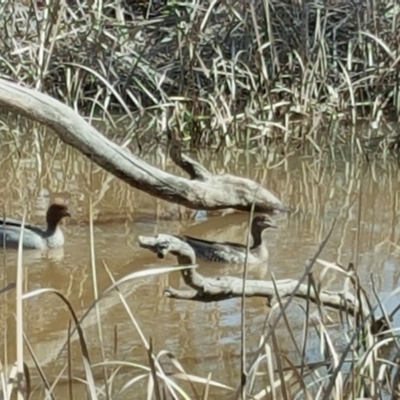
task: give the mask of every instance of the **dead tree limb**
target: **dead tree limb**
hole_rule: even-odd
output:
[[[167,148],[169,148],[169,154],[173,162],[187,173],[190,177],[190,179],[195,180],[205,181],[209,180],[213,175],[203,166],[200,163],[196,162],[186,155],[181,152],[180,142],[177,141],[171,133],[170,131],[167,131],[168,143]]]
[[[242,297],[243,281],[241,278],[231,277],[222,277],[212,278],[204,277],[192,268],[181,272],[185,283],[193,290],[178,290],[170,287],[166,289],[166,295],[171,298],[207,302],[219,301],[238,297]],[[159,258],[163,258],[169,253],[176,256],[180,265],[192,266],[196,266],[196,259],[194,251],[189,245],[182,241],[177,237],[165,234],[160,234],[155,237],[138,236],[139,245],[157,254]],[[319,301],[326,306],[338,310],[345,310],[351,314],[354,315],[359,308],[357,298],[347,291],[339,292],[332,292],[323,290],[317,293],[313,288],[309,288],[307,284],[301,284],[294,296],[303,299],[308,299],[315,303]],[[246,280],[245,292],[245,296],[250,297],[263,297],[267,298],[269,307],[276,300],[277,292],[282,299],[291,295],[299,281],[289,279],[275,281],[276,290],[272,281],[250,280]]]
[[[38,122],[52,129],[63,142],[75,148],[103,168],[132,186],[153,196],[194,209],[211,210],[220,210],[229,208],[249,212],[254,201],[256,212],[272,213],[282,211],[289,211],[280,200],[263,187],[251,180],[230,175],[213,175],[202,166],[186,156],[178,155],[174,149],[173,160],[191,176],[191,180],[173,175],[152,166],[106,138],[69,107],[47,95],[5,80],[0,79],[0,104],[1,110],[19,114]]]

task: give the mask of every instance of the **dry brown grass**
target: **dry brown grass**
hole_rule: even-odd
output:
[[[318,128],[339,119],[345,119],[354,125],[359,118],[367,118],[374,128],[387,116],[400,115],[399,72],[400,8],[395,1],[317,1],[269,0],[252,2],[230,1],[182,2],[162,1],[158,2],[108,1],[99,2],[51,0],[26,2],[2,0],[0,4],[0,75],[38,88],[91,115],[95,113],[105,119],[112,119],[110,113],[117,111],[126,113],[136,123],[145,116],[145,125],[154,131],[161,126],[161,110],[170,105],[173,111],[171,118],[184,136],[197,143],[229,145],[236,142],[256,143],[268,139],[285,143],[300,136],[313,142],[322,135]],[[300,120],[305,122],[299,131],[292,128]],[[139,111],[134,115],[130,114],[129,109]]]

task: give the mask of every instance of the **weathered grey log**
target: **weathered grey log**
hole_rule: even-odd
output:
[[[173,175],[152,166],[106,138],[90,125],[72,109],[47,95],[5,80],[0,79],[0,110],[16,113],[43,124],[53,130],[62,141],[75,148],[109,172],[136,188],[156,197],[185,206],[192,209],[213,210],[220,210],[230,208],[243,211],[250,211],[254,201],[256,212],[273,213],[279,211],[289,211],[279,199],[262,186],[251,180],[230,175],[212,175],[202,166],[186,156],[180,158],[175,152],[173,159],[191,175],[191,180]]]
[[[243,296],[243,279],[234,277],[222,277],[212,278],[204,277],[193,268],[181,271],[185,283],[194,290],[178,290],[170,287],[166,289],[166,295],[172,298],[208,302],[219,301]],[[187,244],[175,236],[164,234],[160,234],[155,237],[138,236],[139,245],[155,253],[161,258],[165,257],[169,253],[176,256],[180,265],[192,266],[196,266],[196,258],[193,249]],[[298,298],[308,299],[315,303],[319,301],[326,306],[338,310],[345,310],[351,314],[354,315],[359,308],[357,298],[347,291],[337,292],[333,292],[322,290],[316,294],[314,289],[305,284],[301,284],[294,296]],[[267,298],[269,307],[276,300],[277,292],[282,299],[291,295],[299,281],[290,279],[286,279],[273,282],[269,281],[253,280],[247,280],[245,287],[245,297],[263,297]]]
[[[212,174],[203,166],[200,163],[196,162],[186,155],[181,153],[180,143],[173,136],[170,131],[167,131],[168,142],[167,147],[169,150],[169,154],[173,162],[187,173],[190,177],[190,179],[195,180],[206,181],[212,177]]]

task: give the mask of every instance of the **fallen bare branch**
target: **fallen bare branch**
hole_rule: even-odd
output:
[[[170,137],[169,139],[170,143],[169,144],[170,149],[169,152],[170,156],[174,163],[178,166],[188,174],[192,180],[206,181],[212,177],[212,174],[203,166],[199,163],[193,160],[189,157],[181,152],[180,145],[178,141],[174,138]]]
[[[43,124],[53,130],[63,142],[75,148],[99,165],[128,184],[153,196],[194,209],[211,210],[220,210],[230,208],[243,211],[250,211],[253,201],[255,205],[255,211],[269,213],[290,211],[279,199],[262,186],[251,180],[230,175],[213,175],[202,166],[187,156],[178,155],[174,149],[172,158],[191,176],[191,180],[173,175],[152,166],[106,138],[69,107],[47,95],[5,80],[0,79],[0,106],[2,110],[16,113]]]
[[[234,277],[222,277],[212,278],[204,277],[193,268],[181,271],[185,283],[194,290],[178,290],[170,287],[166,289],[165,293],[169,297],[177,299],[192,300],[207,302],[219,301],[242,296],[243,290],[243,279]],[[196,258],[193,249],[187,244],[178,238],[167,234],[160,234],[155,237],[138,236],[139,245],[155,253],[161,258],[165,257],[169,253],[176,256],[180,265],[192,266],[196,266]],[[333,292],[322,290],[317,294],[313,288],[309,288],[307,284],[300,284],[296,291],[295,297],[303,299],[308,299],[315,303],[318,301],[328,307],[339,310],[345,310],[351,314],[354,315],[359,308],[357,299],[349,292]],[[298,284],[298,280],[286,279],[276,281],[274,286],[273,282],[269,281],[253,280],[247,280],[245,288],[245,297],[265,297],[268,301],[268,306],[272,305],[276,297],[276,291],[281,298],[286,298],[292,295]]]

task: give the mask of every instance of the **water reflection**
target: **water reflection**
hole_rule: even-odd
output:
[[[217,241],[246,241],[248,216],[244,213],[198,220],[179,217],[192,213],[182,207],[164,202],[132,189],[100,169],[50,135],[39,131],[36,136],[28,129],[14,141],[10,135],[0,149],[0,183],[4,189],[0,202],[2,212],[15,218],[21,216],[26,206],[29,222],[41,224],[49,202],[60,200],[68,203],[72,218],[63,224],[66,240],[63,258],[25,256],[24,292],[44,287],[52,287],[67,296],[78,315],[82,315],[94,299],[89,233],[89,202],[94,206],[94,244],[98,290],[102,291],[111,284],[105,264],[116,279],[134,271],[177,263],[172,257],[162,260],[137,246],[137,235],[154,235],[158,233],[187,234]],[[237,151],[216,154],[200,153],[195,156],[214,173],[231,173],[255,179],[279,195],[282,200],[296,209],[292,216],[278,219],[279,230],[266,233],[270,251],[269,269],[250,271],[256,277],[267,279],[272,272],[276,279],[301,277],[306,259],[312,256],[336,217],[336,228],[321,258],[346,265],[358,259],[357,267],[364,284],[370,289],[370,274],[374,272],[377,290],[385,295],[399,284],[399,168],[391,163],[363,165],[360,160],[332,163],[326,158],[297,157],[285,160]],[[167,349],[173,352],[191,373],[206,376],[211,371],[213,379],[236,385],[239,376],[240,300],[233,300],[209,304],[169,300],[162,295],[165,286],[184,287],[178,272],[167,275],[148,277],[122,285],[121,290],[146,337],[152,336],[156,350]],[[65,306],[50,293],[31,299],[24,304],[25,332],[37,358],[51,381],[66,363],[67,351],[59,352],[65,342],[70,317]],[[100,302],[100,312],[103,329],[103,346],[109,359],[127,359],[147,364],[147,355],[118,295],[115,291]],[[3,342],[2,357],[13,363],[15,359],[14,293],[3,294],[1,329]],[[248,354],[256,349],[267,311],[264,299],[248,299],[246,308]],[[93,363],[102,359],[96,313],[92,311],[83,324]],[[16,253],[8,252],[2,255],[2,286],[15,280]],[[206,275],[242,273],[231,266],[202,263],[200,270]],[[165,162],[165,168],[173,173],[182,174],[169,160],[162,160],[158,151],[148,151],[144,158],[155,166]],[[73,343],[74,373],[83,376],[79,346],[75,338]],[[289,311],[293,326],[302,331],[303,316],[294,305]],[[330,289],[341,288],[342,280],[331,273],[327,278]],[[282,334],[281,345],[289,355],[293,352],[292,342]],[[317,348],[318,337],[310,338],[310,347]],[[128,373],[120,376],[122,385],[130,378]],[[35,376],[32,362],[27,355],[27,362]]]

